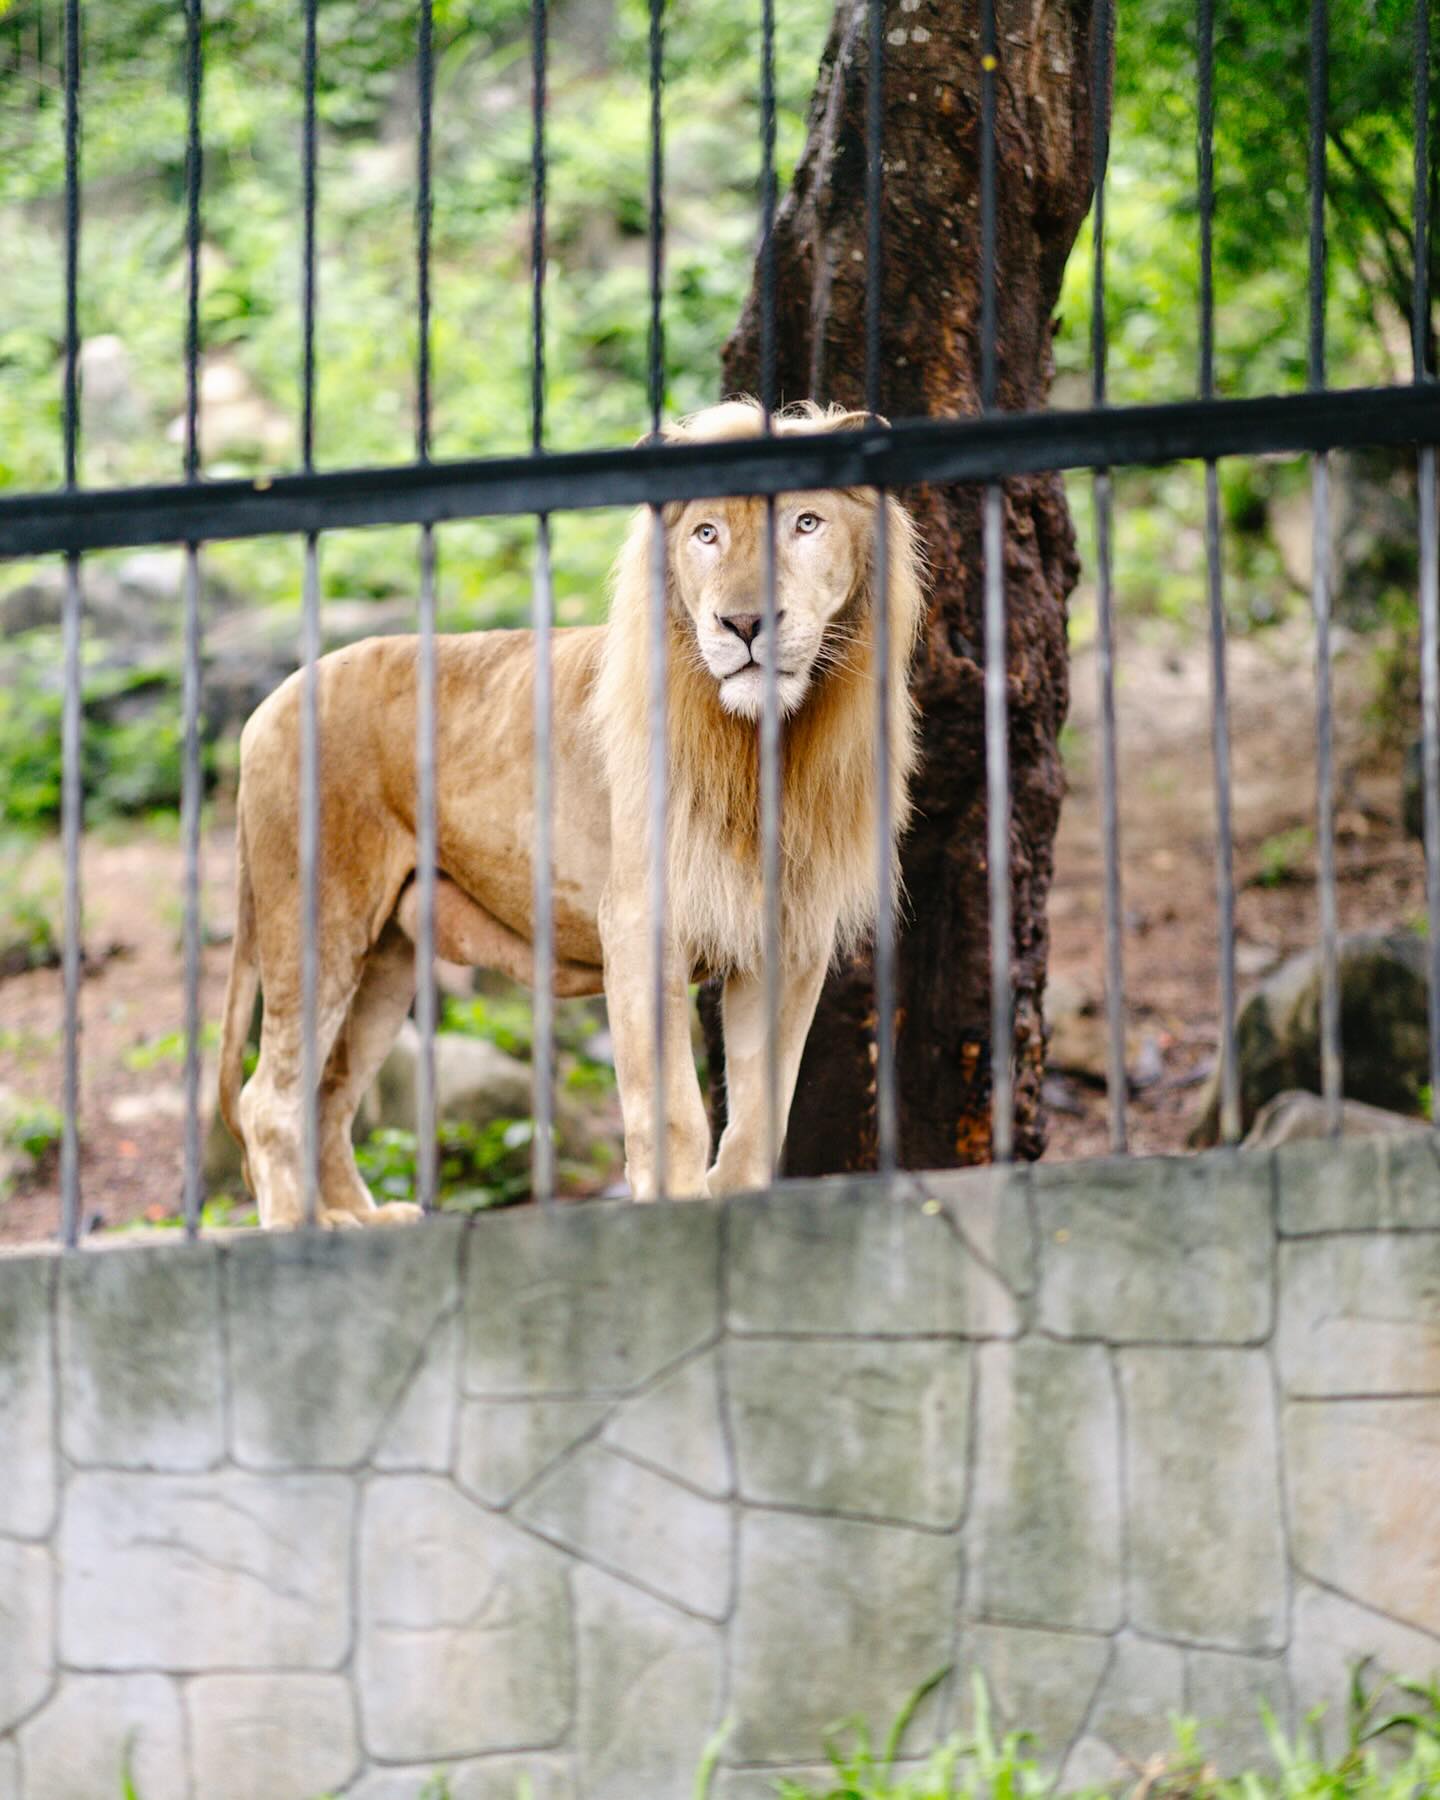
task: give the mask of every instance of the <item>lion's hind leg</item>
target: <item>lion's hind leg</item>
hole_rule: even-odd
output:
[[[321,1192],[326,1224],[386,1225],[412,1222],[421,1216],[421,1207],[404,1201],[377,1205],[358,1169],[353,1152],[352,1131],[356,1110],[383,1063],[410,1008],[417,982],[413,946],[392,920],[368,954],[343,1027],[337,1035],[320,1089],[320,1126]]]

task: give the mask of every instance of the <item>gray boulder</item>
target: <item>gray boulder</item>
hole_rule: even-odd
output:
[[[1399,1114],[1416,1111],[1420,1087],[1428,1078],[1427,957],[1425,943],[1412,932],[1347,934],[1340,944],[1341,1032],[1345,1096]],[[1287,1090],[1321,1091],[1320,1036],[1321,955],[1317,949],[1287,961],[1252,994],[1241,1009],[1237,1031],[1243,1131],[1249,1131],[1265,1103]],[[1200,1119],[1190,1137],[1195,1146],[1214,1144],[1219,1138],[1218,1072],[1205,1089]]]
[[[1325,1104],[1318,1094],[1295,1090],[1278,1095],[1261,1108],[1242,1146],[1247,1149],[1271,1149],[1296,1141],[1319,1139],[1330,1135]],[[1426,1120],[1381,1109],[1356,1100],[1342,1101],[1340,1134],[1347,1138],[1396,1135],[1425,1135],[1431,1128]]]
[[[498,1119],[529,1118],[532,1109],[531,1068],[483,1039],[444,1031],[435,1040],[436,1107],[442,1120],[483,1128]],[[361,1114],[368,1115],[369,1127],[415,1130],[419,1036],[413,1022],[406,1020]]]

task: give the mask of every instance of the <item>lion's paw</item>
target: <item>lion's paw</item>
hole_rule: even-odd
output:
[[[419,1204],[404,1202],[391,1202],[375,1206],[374,1210],[355,1222],[372,1227],[384,1227],[418,1224],[424,1217],[424,1210]]]

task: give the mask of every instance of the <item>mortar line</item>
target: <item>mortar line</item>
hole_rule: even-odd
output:
[[[577,1564],[590,1567],[621,1582],[674,1611],[711,1627],[724,1624],[724,1616],[707,1613],[657,1588],[652,1587],[619,1568],[548,1533],[532,1522],[515,1515],[505,1514],[517,1530],[559,1552]]]

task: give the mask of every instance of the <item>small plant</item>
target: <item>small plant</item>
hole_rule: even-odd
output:
[[[530,1191],[530,1147],[533,1136],[532,1121],[497,1119],[481,1127],[459,1122],[440,1123],[438,1183],[441,1205],[448,1210],[477,1212],[527,1199]],[[385,1128],[373,1132],[365,1143],[356,1146],[357,1166],[378,1200],[413,1200],[416,1186],[416,1135],[408,1130]]]
[[[172,1031],[137,1043],[124,1053],[124,1066],[131,1072],[148,1072],[163,1063],[177,1065],[183,1063],[186,1051],[186,1034],[180,1031]],[[218,1048],[220,1038],[219,1025],[212,1022],[203,1026],[200,1035],[201,1048],[206,1051]]]
[[[0,1141],[7,1149],[21,1151],[34,1162],[40,1162],[58,1145],[63,1131],[63,1117],[57,1108],[45,1101],[17,1098],[6,1109],[0,1121]]]
[[[1313,841],[1313,832],[1309,826],[1297,826],[1279,832],[1264,840],[1259,847],[1259,868],[1255,877],[1256,883],[1262,887],[1271,888],[1287,885],[1302,879]]]

